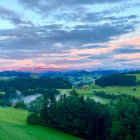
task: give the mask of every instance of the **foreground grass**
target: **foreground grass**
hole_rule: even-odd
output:
[[[48,128],[40,126],[32,125],[30,125],[26,123],[26,119],[28,114],[28,112],[21,110],[14,109],[10,108],[0,108],[0,140],[78,140],[78,138],[71,136],[55,130],[53,129]]]

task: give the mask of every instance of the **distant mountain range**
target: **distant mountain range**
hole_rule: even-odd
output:
[[[107,75],[117,73],[127,73],[140,72],[140,70],[127,69],[128,70],[100,70],[92,71],[78,70],[62,71],[56,71],[40,72],[38,73],[28,72],[12,71],[6,71],[0,72],[0,77],[6,76],[10,76],[23,77],[28,77],[34,74],[37,74],[41,76],[75,76],[90,75],[98,74],[101,75]]]
[[[4,72],[0,72],[0,76],[2,77],[3,76],[12,76],[23,77],[27,77],[31,75],[33,73],[29,72],[25,72],[15,71],[2,71]]]

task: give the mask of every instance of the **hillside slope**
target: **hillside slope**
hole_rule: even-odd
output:
[[[0,108],[0,140],[79,140],[79,139],[69,135],[63,133],[49,128],[39,126],[31,125],[27,124],[26,122],[26,118],[28,114],[26,111],[13,109],[11,108]]]

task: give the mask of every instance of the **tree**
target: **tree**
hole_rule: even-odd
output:
[[[30,124],[40,124],[41,120],[40,119],[39,114],[35,113],[30,113],[27,118],[27,122]]]
[[[114,117],[111,130],[111,136],[113,140],[139,140],[140,138],[140,117],[139,112],[140,114],[140,109],[137,103],[132,100],[133,99],[120,99],[119,100],[115,106],[113,117],[114,115]]]
[[[130,76],[123,74],[114,74],[112,75],[104,76],[100,78],[95,81],[96,84],[102,86],[116,86],[114,85],[119,86],[134,86],[138,84],[136,77],[137,76],[130,75],[132,76]]]
[[[70,95],[74,96],[78,96],[78,94],[75,90],[71,90],[73,91],[70,91]]]

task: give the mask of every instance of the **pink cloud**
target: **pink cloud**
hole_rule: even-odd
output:
[[[81,50],[77,49],[74,49],[70,50],[70,55],[75,56],[82,54],[90,54],[93,55],[91,54],[95,55],[94,54],[98,55],[99,54],[106,53],[111,49],[109,48],[93,48],[91,49],[79,49]]]
[[[140,36],[135,36],[133,37],[129,37],[123,38],[123,37],[118,39],[114,41],[111,41],[109,44],[109,45],[112,51],[113,50],[117,48],[120,48],[124,46],[135,46],[136,48],[140,48]]]
[[[140,53],[136,53],[134,54],[119,54],[114,56],[115,59],[130,59],[128,60],[135,59],[140,59]]]
[[[76,69],[89,69],[93,68],[102,67],[104,64],[105,63],[103,59],[99,60],[96,60],[88,61],[88,55],[96,55],[105,54],[114,50],[118,48],[122,48],[124,46],[131,46],[131,45],[137,48],[140,48],[140,36],[136,36],[134,37],[117,38],[119,39],[112,41],[106,44],[102,44],[108,46],[108,47],[103,48],[75,49],[71,49],[71,50],[61,54],[57,54],[57,52],[53,54],[42,54],[40,58],[32,59],[16,60],[0,59],[0,71],[11,70],[30,71],[44,71],[57,70]],[[129,59],[127,60],[134,59],[139,59],[140,57],[140,53],[131,54],[115,54],[113,55],[113,59]],[[87,54],[87,57],[86,55],[80,56],[78,56],[82,54]],[[135,63],[138,63],[140,61],[135,61]],[[82,63],[78,63],[78,61],[81,61]],[[62,62],[66,60],[66,62],[64,63]],[[84,60],[87,60],[86,63]],[[52,60],[52,64],[51,62]]]

